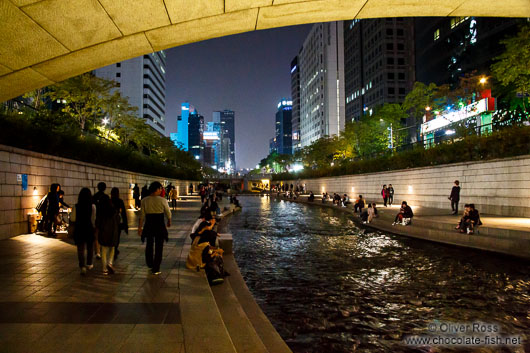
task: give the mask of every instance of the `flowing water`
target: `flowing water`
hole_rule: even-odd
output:
[[[232,218],[228,226],[233,235],[235,257],[249,288],[264,312],[294,352],[421,352],[444,351],[519,352],[530,351],[530,268],[528,263],[488,253],[453,247],[362,229],[353,222],[351,215],[328,208],[300,204],[261,197],[241,197],[243,211]],[[447,328],[442,323],[465,323],[482,322],[500,326],[500,335],[520,336],[524,344],[508,347],[495,346],[467,348],[463,347],[413,346],[403,343],[407,335],[429,335],[428,327],[435,322],[437,333]]]

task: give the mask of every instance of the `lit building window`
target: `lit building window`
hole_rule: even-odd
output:
[[[440,30],[438,29],[436,29],[434,33],[434,41],[438,40],[440,37]]]
[[[453,17],[455,18],[451,18],[451,29],[453,29],[462,23],[470,17]]]

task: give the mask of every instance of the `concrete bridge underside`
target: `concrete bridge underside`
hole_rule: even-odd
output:
[[[429,16],[481,16],[504,17],[530,17],[530,0],[274,0],[0,0],[0,101],[4,101],[34,89],[42,87],[97,68],[152,52],[203,40],[245,32],[292,25],[339,20],[388,17]]]

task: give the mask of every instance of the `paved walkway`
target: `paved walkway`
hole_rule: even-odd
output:
[[[129,236],[122,234],[119,257],[115,263],[116,274],[112,275],[102,275],[101,261],[95,260],[95,268],[85,276],[81,276],[78,268],[76,247],[70,240],[52,239],[33,234],[23,235],[0,241],[0,352],[184,352],[184,338],[181,319],[179,297],[179,265],[184,242],[198,213],[200,201],[179,201],[177,212],[173,212],[172,225],[169,231],[169,243],[165,244],[160,277],[149,274],[144,262],[144,249],[136,232],[137,214],[129,210]]]

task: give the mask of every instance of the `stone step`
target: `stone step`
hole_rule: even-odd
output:
[[[230,283],[230,277],[226,277],[224,283],[211,287],[211,289],[225,325],[237,352],[242,353],[247,352],[268,353],[267,349],[256,332],[252,324],[247,317],[245,312],[234,293]],[[227,254],[223,257],[227,259]]]
[[[181,317],[184,336],[185,353],[236,353],[237,351],[226,327],[208,282],[204,270],[198,272],[188,269],[185,264],[190,247],[190,238],[187,237],[186,243],[183,247],[180,259],[179,276],[180,302]]]
[[[269,353],[293,353],[271,323],[254,299],[247,286],[240,272],[233,255],[227,253],[224,257],[225,268],[231,275],[226,278],[241,307],[242,307],[247,317],[252,324],[256,332]]]

